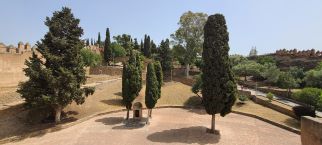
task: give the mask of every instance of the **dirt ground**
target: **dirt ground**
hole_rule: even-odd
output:
[[[55,132],[43,134],[39,136],[28,138],[20,142],[14,142],[10,144],[23,145],[27,145],[31,144],[36,145],[54,145],[58,144],[79,145],[87,145],[92,144],[99,145],[103,145],[107,144],[112,145],[123,145],[127,144],[136,145],[147,145],[170,144],[178,145],[185,144],[194,144],[241,145],[300,145],[301,143],[299,135],[290,132],[254,118],[239,115],[232,113],[224,117],[216,116],[216,128],[220,131],[220,135],[215,135],[206,133],[206,129],[210,127],[210,115],[207,115],[203,110],[193,109],[165,108],[167,109],[155,109],[149,125],[146,125],[145,122],[130,123],[124,123],[124,116],[125,112],[116,113],[105,115],[95,117],[89,120],[66,129]],[[143,112],[144,117],[146,117],[147,112],[145,109]]]
[[[68,106],[64,109],[68,116],[65,122],[75,121],[76,120],[100,112],[104,111],[105,112],[125,108],[122,103],[121,90],[121,80],[117,80],[101,84],[97,86],[94,95],[90,96],[86,99],[85,103],[81,105],[72,104]],[[29,125],[31,124],[26,123],[26,112],[21,105],[13,106],[3,110],[0,110],[0,140],[8,137],[19,136],[27,132],[39,130],[43,128],[47,128],[53,126],[53,124]],[[201,99],[195,96],[191,91],[191,87],[178,82],[166,82],[162,88],[162,96],[160,100],[158,100],[157,106],[167,105],[194,106],[201,106]],[[246,105],[239,107],[236,106],[232,109],[253,114],[284,124],[294,127],[299,123],[294,119],[273,110],[254,103],[250,101],[247,101]],[[144,98],[145,86],[143,86],[139,96],[136,101],[141,101],[144,105]]]

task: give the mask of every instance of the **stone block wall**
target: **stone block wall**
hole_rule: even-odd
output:
[[[301,139],[302,145],[322,145],[322,118],[315,118],[307,116],[305,116],[301,118]]]

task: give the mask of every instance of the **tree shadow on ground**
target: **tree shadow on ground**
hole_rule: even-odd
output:
[[[23,140],[27,138],[38,137],[40,137],[50,132],[54,132],[63,129],[61,125],[76,121],[78,119],[76,118],[67,116],[63,118],[62,119],[61,123],[57,124],[52,122],[50,123],[39,123],[41,122],[35,123],[29,122],[30,118],[29,120],[28,114],[30,110],[24,108],[22,103],[18,105],[12,106],[2,110],[0,110],[0,144],[5,143],[8,141],[13,142],[15,142]],[[68,111],[70,112],[66,112],[66,114],[77,114],[77,112],[73,111]],[[3,139],[11,138],[8,140],[3,140]]]
[[[297,120],[293,118],[288,118],[282,122],[286,123],[285,124],[291,127],[298,129],[300,129],[300,122]]]
[[[157,132],[153,133],[148,136],[147,135],[147,139],[153,142],[166,143],[175,143],[194,144],[198,144],[202,145],[207,144],[213,144],[218,143],[220,139],[220,135],[217,135],[206,133],[207,128],[206,128],[202,126],[197,126],[193,127],[184,128],[176,129],[166,130],[159,132]]]
[[[202,98],[197,96],[192,96],[188,98],[189,99],[184,102],[184,106],[191,107],[202,107],[203,106],[202,103]]]
[[[113,127],[112,129],[121,130],[130,130],[137,129],[141,128],[145,126],[147,121],[147,118],[143,118],[140,120],[135,119],[131,118],[128,120],[123,120],[123,124],[118,126]]]
[[[122,92],[116,92],[118,93],[114,93],[114,95],[122,97]]]
[[[122,117],[110,117],[108,118],[103,118],[95,120],[95,122],[101,122],[105,125],[114,125],[122,123],[124,120],[124,118]]]
[[[104,103],[108,105],[119,106],[124,106],[122,99],[111,99],[107,100],[101,100],[100,102]]]

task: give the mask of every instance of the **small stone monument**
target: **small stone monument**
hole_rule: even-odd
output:
[[[142,118],[142,109],[143,105],[139,102],[135,102],[137,103],[134,103],[133,108],[133,119],[141,120]]]

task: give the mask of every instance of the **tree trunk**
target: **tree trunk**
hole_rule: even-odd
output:
[[[130,119],[129,118],[129,109],[127,109],[127,113],[126,120]]]
[[[189,77],[190,65],[191,64],[186,64],[186,70],[185,74],[186,72],[186,77]]]
[[[61,118],[62,106],[58,105],[55,109],[55,122],[58,123],[61,121]]]
[[[291,88],[288,88],[287,97],[290,97],[291,92]]]
[[[245,76],[244,79],[245,83],[247,80],[247,76]]]
[[[150,109],[150,116],[148,117],[152,118],[152,109]]]
[[[215,133],[215,114],[212,115],[211,129],[211,133]]]

